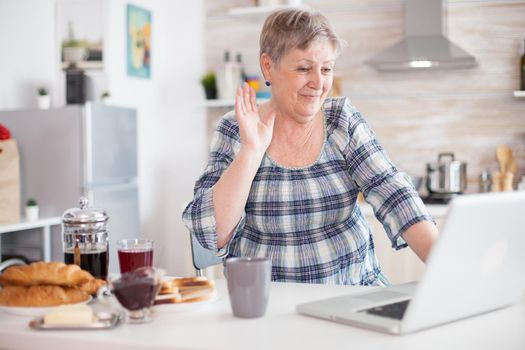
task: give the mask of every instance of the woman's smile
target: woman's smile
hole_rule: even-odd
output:
[[[299,94],[299,96],[300,96],[307,100],[314,102],[318,100],[321,95],[304,94]]]

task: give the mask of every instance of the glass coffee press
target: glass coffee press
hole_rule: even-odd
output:
[[[79,201],[80,208],[72,208],[65,211],[62,217],[63,248],[64,256],[64,262],[67,264],[77,264],[83,269],[91,273],[96,278],[106,279],[108,274],[109,257],[108,252],[108,238],[107,223],[109,218],[105,210],[88,207],[88,199],[82,196]]]

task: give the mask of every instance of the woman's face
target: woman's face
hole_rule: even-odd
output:
[[[332,85],[333,79],[333,71],[336,57],[336,53],[331,43],[327,41],[316,41],[305,50],[293,49],[286,54],[277,65],[270,60],[268,56],[262,58],[263,70],[266,58],[268,68],[266,76],[271,81],[272,99],[278,111],[294,118],[297,122],[304,123],[310,121],[320,109]]]

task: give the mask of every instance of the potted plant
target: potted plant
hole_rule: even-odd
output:
[[[82,40],[78,40],[75,38],[72,21],[70,21],[68,25],[68,39],[62,42],[62,47],[63,61],[68,62],[71,66],[75,66],[77,62],[83,61],[87,55],[86,42]]]
[[[40,87],[37,91],[37,100],[38,108],[41,109],[49,109],[51,104],[51,99],[49,94],[46,88],[44,87]]]
[[[71,64],[75,64],[85,59],[87,55],[87,51],[82,42],[77,40],[67,40],[62,43],[62,49],[63,53],[64,61]]]
[[[203,85],[206,97],[206,99],[216,99],[217,97],[216,79],[215,74],[214,72],[207,72],[201,79],[201,84]]]
[[[27,200],[25,208],[25,212],[26,220],[29,221],[34,221],[38,220],[39,214],[39,208],[37,203],[37,201],[31,198]]]

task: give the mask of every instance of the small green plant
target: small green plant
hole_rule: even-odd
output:
[[[62,48],[88,48],[90,45],[88,41],[86,40],[68,39],[62,41]]]
[[[41,96],[47,96],[48,94],[48,92],[46,88],[42,87],[41,87],[39,88],[38,89],[38,95]]]
[[[87,47],[87,42],[84,40],[80,40],[76,39],[75,35],[72,21],[68,21],[68,37],[67,39],[62,41],[62,48]]]
[[[201,79],[201,84],[203,85],[207,99],[215,99],[217,98],[216,77],[214,72],[207,72]]]
[[[215,74],[214,72],[208,72],[202,77],[201,82],[204,87],[215,87],[216,83],[216,79]]]
[[[30,199],[27,200],[26,205],[27,206],[36,206],[38,205],[35,199],[30,198]]]
[[[110,93],[108,91],[104,91],[101,95],[101,99],[109,98],[110,97]]]

